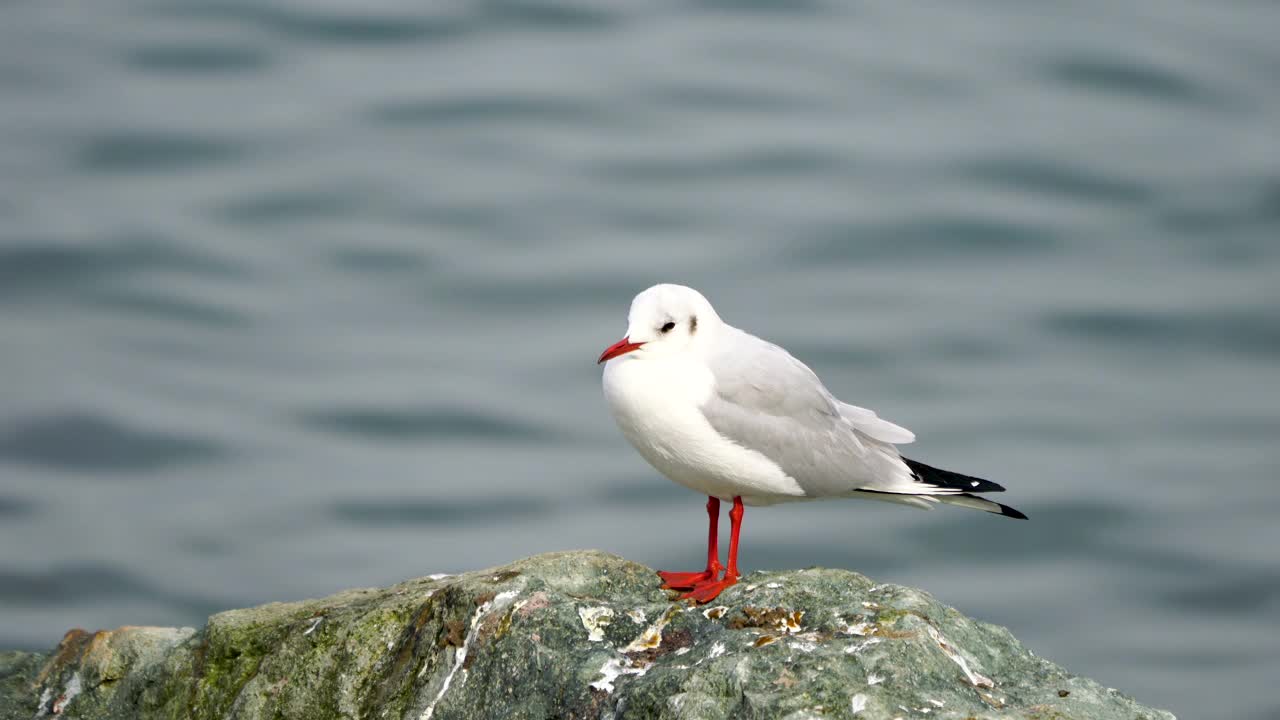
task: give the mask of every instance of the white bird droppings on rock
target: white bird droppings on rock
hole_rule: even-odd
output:
[[[584,627],[588,632],[588,640],[594,642],[604,641],[604,628],[611,624],[615,612],[610,608],[601,606],[599,607],[582,607],[578,608],[578,614]]]
[[[64,688],[62,692],[52,706],[52,711],[55,716],[59,716],[78,695],[82,692],[83,686],[80,674],[78,672],[73,675]]]
[[[308,629],[303,632],[303,636],[309,636],[317,629],[324,619],[324,616],[316,617]]]
[[[868,648],[883,641],[879,638],[872,637],[864,641],[846,646],[844,650],[845,654],[856,654]]]
[[[866,695],[860,693],[852,696],[851,701],[851,709],[853,714],[856,715],[862,712],[866,707],[868,699]]]
[[[843,633],[858,636],[867,636],[869,633],[872,627],[868,622],[859,622],[857,623],[847,625],[840,631]]]
[[[716,620],[723,616],[728,610],[727,606],[718,606],[706,608],[703,612],[703,616],[711,620]]]
[[[681,612],[681,606],[673,605],[651,626],[647,628],[623,649],[623,653],[633,653],[658,648],[662,641],[662,632],[668,623]]]
[[[477,607],[470,621],[467,633],[463,640],[462,645],[455,650],[453,666],[445,677],[443,684],[434,699],[429,703],[421,716],[421,720],[430,720],[438,703],[442,699],[449,688],[455,676],[461,670],[464,680],[467,672],[465,665],[466,658],[472,642],[475,636],[475,631],[481,620],[494,606],[502,604],[517,595],[517,591],[503,591]],[[429,665],[424,663],[418,675],[425,673]]]
[[[590,687],[609,693],[614,691],[614,682],[622,675],[643,675],[649,668],[650,664],[632,665],[628,660],[617,658],[608,659],[600,670],[602,677],[598,680],[590,683]]]
[[[976,688],[994,688],[993,680],[975,672],[970,669],[967,662],[951,644],[931,625],[926,625],[926,629],[931,638],[936,642],[947,656],[960,667],[967,681]]]

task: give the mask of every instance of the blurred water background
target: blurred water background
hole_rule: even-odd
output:
[[[919,459],[1004,482],[1029,524],[949,508],[928,513],[866,502],[803,504],[747,512],[742,553],[746,569],[831,565],[923,587],[969,614],[1007,626],[1034,651],[1187,718],[1280,718],[1280,530],[1278,368],[1280,345],[1280,6],[1266,1],[1037,3],[981,0],[948,3],[467,1],[399,2],[18,0],[0,9],[0,647],[50,648],[70,626],[193,624],[222,609],[495,564],[540,551],[594,546],[658,567],[690,569],[702,560],[704,501],[654,474],[618,435],[601,396],[596,355],[621,335],[632,294],[659,280],[701,288],[728,320],[791,348],[840,396],[917,431]]]

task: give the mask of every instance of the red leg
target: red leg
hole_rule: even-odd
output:
[[[741,497],[735,497],[733,507],[729,513],[731,521],[731,535],[728,562],[723,578],[716,580],[711,580],[695,585],[691,591],[682,595],[681,599],[692,599],[699,603],[705,603],[714,599],[725,589],[737,583],[740,574],[737,561],[741,523],[744,513]]]
[[[696,585],[716,578],[722,568],[718,559],[718,522],[720,502],[717,498],[710,497],[706,505],[709,520],[707,568],[700,572],[679,572],[657,571],[664,582],[663,589],[687,590],[692,588]]]

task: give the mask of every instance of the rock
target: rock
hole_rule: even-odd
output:
[[[867,718],[1152,720],[1173,718],[1089,680],[1075,676],[1025,650],[1005,629],[969,619],[917,589],[876,583],[844,570],[813,569],[750,574],[708,608],[670,602],[650,569],[598,551],[543,554],[491,570],[413,580],[388,588],[347,591],[324,599],[230,611],[215,615],[202,630],[134,627],[91,633],[73,629],[51,654],[0,653],[0,717],[131,718],[406,718],[421,719],[484,718]]]
[[[28,720],[36,714],[38,696],[32,690],[38,686],[37,680],[41,669],[50,657],[45,654],[10,651],[0,653],[0,720]]]

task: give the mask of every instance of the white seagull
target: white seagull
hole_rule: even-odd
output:
[[[614,418],[625,437],[653,467],[673,481],[708,496],[708,561],[704,571],[684,573],[659,571],[665,588],[689,591],[680,597],[706,603],[738,580],[737,551],[744,506],[826,498],[861,498],[901,503],[927,509],[940,502],[1025,520],[1021,512],[976,494],[1005,490],[994,482],[943,470],[903,457],[894,445],[913,442],[914,434],[866,409],[839,401],[824,386],[812,370],[781,348],[724,322],[701,293],[684,285],[658,284],[638,294],[631,303],[626,336],[603,352],[603,388]],[[733,501],[728,567],[718,563],[717,528],[720,500]]]

